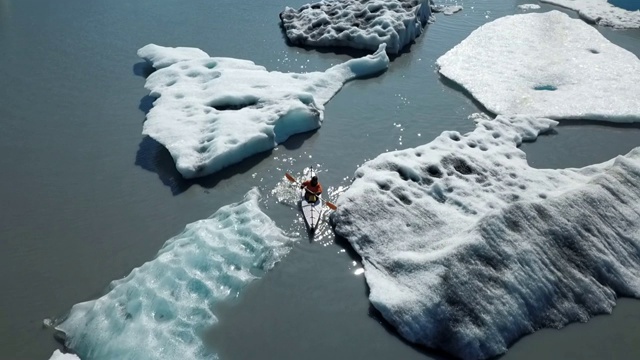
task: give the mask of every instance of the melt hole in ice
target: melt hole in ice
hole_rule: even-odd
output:
[[[534,90],[543,91],[554,91],[558,88],[552,85],[540,85],[535,87],[534,86]]]
[[[235,111],[248,107],[257,105],[257,99],[254,100],[246,101],[247,102],[229,103],[219,103],[213,102],[208,105],[219,111]]]

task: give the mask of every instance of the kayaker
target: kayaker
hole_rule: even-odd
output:
[[[318,180],[318,176],[314,176],[310,179],[302,183],[300,188],[306,188],[305,195],[305,200],[310,203],[314,203],[319,201],[318,197],[322,192],[322,187]]]

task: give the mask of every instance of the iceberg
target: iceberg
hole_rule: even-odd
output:
[[[386,44],[386,51],[391,54],[396,54],[420,35],[432,15],[431,8],[432,0],[375,0],[369,1],[349,0],[345,1],[331,0],[325,0],[316,3],[304,5],[298,10],[288,7],[280,14],[281,23],[287,38],[293,45],[301,45],[323,47],[348,47],[367,50],[376,50],[380,44]]]
[[[520,4],[522,5],[518,5],[518,8],[522,10],[533,10],[540,9],[540,6],[537,4]]]
[[[77,356],[73,354],[63,353],[58,350],[55,350],[49,360],[81,360]]]
[[[212,359],[217,357],[206,349],[199,337],[202,331],[215,324],[217,320],[212,310],[215,304],[238,294],[243,287],[269,269],[287,253],[293,239],[284,234],[267,215],[261,211],[258,204],[259,196],[258,190],[254,188],[247,194],[242,202],[222,207],[209,218],[188,224],[183,232],[167,241],[154,259],[135,269],[127,277],[112,282],[108,293],[98,299],[74,305],[66,318],[56,326],[56,330],[61,332],[66,346],[84,359],[100,360],[127,359],[135,360]]]
[[[640,28],[640,5],[635,1],[636,7],[635,11],[627,10],[613,5],[615,0],[610,1],[606,0],[539,0],[542,2],[556,5],[573,10],[577,11],[580,17],[589,22],[604,26],[608,26],[621,29]],[[633,3],[634,1],[628,1],[629,4]],[[623,2],[626,0],[621,0],[617,2]]]
[[[403,337],[412,342],[439,349],[464,359],[485,359],[504,353],[508,346],[524,335],[546,327],[559,328],[570,322],[587,321],[592,315],[612,312],[617,296],[640,297],[640,147],[607,162],[577,169],[536,169],[528,166],[524,152],[516,147],[523,141],[531,141],[557,124],[554,120],[526,116],[499,116],[493,120],[477,116],[476,129],[468,134],[445,131],[431,143],[414,148],[382,154],[358,168],[351,186],[339,199],[331,221],[337,234],[347,239],[362,258],[370,291],[369,301]]]
[[[463,6],[459,5],[435,5],[433,6],[432,7],[432,11],[435,12],[441,12],[445,15],[452,15],[462,10],[463,10]]]
[[[150,44],[138,50],[138,55],[157,69],[147,78],[145,86],[156,99],[143,126],[143,135],[148,135],[166,147],[175,161],[177,169],[185,179],[208,175],[257,153],[270,150],[295,134],[320,128],[323,118],[324,105],[340,90],[344,83],[352,79],[374,75],[387,69],[389,60],[384,50],[384,44],[372,55],[350,60],[332,67],[324,72],[294,73],[270,72],[250,61],[228,58],[210,57],[200,49],[186,48],[169,48]]]
[[[503,115],[518,114],[557,119],[573,119],[600,120],[614,122],[640,122],[640,60],[632,53],[609,42],[592,26],[558,11],[545,13],[531,13],[503,17],[478,28],[459,44],[438,59],[437,64],[442,75],[461,85],[490,112]]]

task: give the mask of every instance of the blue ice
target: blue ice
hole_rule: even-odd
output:
[[[63,334],[65,345],[82,358],[95,360],[214,359],[216,355],[204,346],[200,338],[201,332],[218,322],[211,308],[223,300],[236,296],[245,285],[273,266],[288,250],[291,241],[259,207],[258,202],[260,196],[257,189],[251,189],[241,202],[222,207],[209,218],[189,224],[181,233],[167,241],[154,259],[133,270],[127,277],[112,282],[108,293],[98,299],[74,305],[67,318],[55,328]]]

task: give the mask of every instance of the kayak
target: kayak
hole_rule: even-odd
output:
[[[316,229],[320,222],[325,204],[330,210],[337,210],[337,206],[331,202],[324,200],[320,193],[317,197],[317,201],[313,203],[309,203],[304,197],[306,191],[304,187],[299,190],[300,201],[300,205],[305,221],[312,232]],[[292,183],[298,186],[303,186],[295,177],[288,173],[285,173],[285,178]]]
[[[303,215],[308,226],[311,231],[315,231],[320,221],[322,213],[323,207],[323,203],[321,199],[321,195],[319,195],[317,201],[314,203],[309,203],[304,197],[305,189],[301,189],[300,194],[301,200],[300,202]]]

